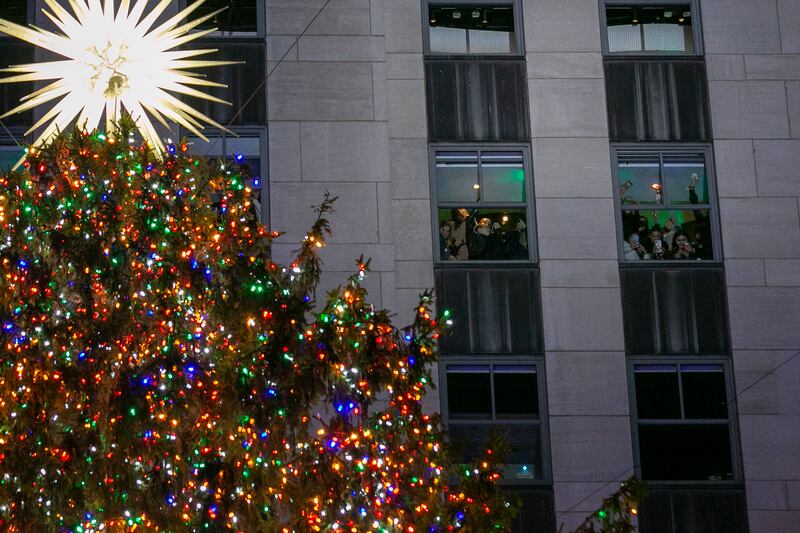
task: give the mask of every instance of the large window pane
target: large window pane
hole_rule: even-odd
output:
[[[536,479],[542,477],[541,448],[541,432],[538,424],[461,424],[451,423],[448,428],[450,440],[459,461],[465,463],[470,463],[480,456],[487,448],[493,438],[500,438],[504,440],[509,449],[505,459],[504,477],[508,479]]]
[[[430,6],[429,11],[429,27],[430,53],[449,54],[469,53],[474,54],[508,54],[517,52],[514,25],[513,5],[501,6],[456,6]]]
[[[691,12],[689,4],[682,5],[622,7],[606,7],[606,19],[608,42],[608,51],[612,53],[638,53],[647,52],[671,54],[694,54],[694,47]]]
[[[622,210],[624,260],[713,260],[713,249],[711,240],[710,209],[695,209],[693,210]]]
[[[664,156],[664,193],[667,204],[708,204],[709,200],[708,193],[708,188],[704,157],[702,153],[692,154],[668,154]]]
[[[635,384],[637,408],[637,415],[639,419],[680,419],[681,415],[677,369],[676,365],[650,365],[638,367],[635,367]]]
[[[664,425],[651,425],[639,424],[639,442],[642,477],[646,480],[728,480],[733,478],[731,451],[728,424]]]
[[[448,411],[452,419],[462,419],[491,418],[492,412],[492,403],[489,367],[488,365],[472,367],[449,367],[447,375]]]
[[[685,418],[690,419],[728,419],[728,411],[724,373],[721,365],[681,365],[681,376],[683,392]]]
[[[480,198],[480,189],[478,175],[478,152],[438,152],[436,158],[436,172],[437,194],[439,202],[478,202]]]
[[[224,8],[224,10],[198,26],[198,30],[217,28],[222,35],[255,34],[258,30],[257,24],[258,14],[256,0],[205,0],[202,5],[189,15],[189,20],[195,20]],[[189,0],[187,4],[192,5],[196,0]]]
[[[660,159],[658,154],[625,154],[618,157],[618,180],[620,191],[620,196],[622,204],[662,204],[662,198],[660,168]]]
[[[529,258],[527,232],[527,217],[525,208],[451,208],[438,210],[439,242],[439,251],[441,260],[524,260]]]
[[[0,146],[0,174],[7,172],[25,155],[24,149],[17,146]]]
[[[495,366],[494,371],[494,389],[496,418],[501,419],[531,417],[538,417],[539,410],[537,376],[533,367],[504,366]]]
[[[522,154],[518,152],[488,152],[481,155],[482,174],[482,186],[480,191],[482,200],[486,202],[525,202],[526,198],[525,174]]]

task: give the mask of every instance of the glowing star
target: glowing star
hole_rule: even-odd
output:
[[[22,98],[20,105],[4,114],[1,118],[59,99],[25,134],[47,124],[33,144],[38,146],[59,130],[64,131],[77,118],[77,124],[88,129],[98,127],[105,111],[107,131],[123,107],[134,118],[143,137],[160,157],[164,150],[150,116],[169,128],[166,119],[174,121],[205,140],[200,131],[206,123],[221,129],[225,128],[181,100],[173,92],[225,104],[229,103],[191,87],[226,87],[185,69],[227,65],[237,62],[187,59],[217,51],[213,49],[175,50],[180,46],[215,31],[210,29],[190,33],[191,30],[217,14],[220,10],[187,23],[181,23],[206,0],[198,0],[179,13],[156,25],[157,20],[173,0],[157,0],[156,6],[147,9],[152,0],[117,0],[119,8],[114,10],[115,0],[66,0],[71,12],[54,0],[43,0],[52,11],[42,10],[63,34],[34,27],[28,28],[0,19],[0,31],[61,55],[67,59],[13,66],[3,70],[17,74],[0,80],[4,83],[55,80],[44,87]]]

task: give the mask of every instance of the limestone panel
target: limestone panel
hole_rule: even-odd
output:
[[[781,48],[776,2],[772,0],[703,0],[702,5],[702,23],[706,54],[724,53],[779,53]]]
[[[800,137],[800,82],[787,82],[786,86],[788,102],[788,109],[791,133],[791,137],[796,139]]]
[[[393,205],[393,220],[394,240],[396,244],[395,257],[398,261],[403,260],[431,260],[433,252],[432,237],[432,228],[430,204],[427,200],[394,200]]]
[[[608,137],[604,83],[602,79],[558,79],[542,80],[536,79],[529,82],[532,129],[533,137]]]
[[[793,198],[764,198],[738,199],[722,198],[720,204],[724,248],[726,258],[800,258],[800,231],[797,201]]]
[[[786,483],[783,481],[759,481],[751,480],[746,484],[747,502],[749,509],[758,510],[784,510],[788,508],[788,497]]]
[[[750,525],[749,533],[766,533],[789,532],[795,531],[800,520],[800,511],[765,511],[753,510],[748,513]]]
[[[420,80],[424,79],[423,55],[419,54],[393,53],[386,56],[387,79],[411,79]]]
[[[335,211],[328,217],[332,226],[333,234],[328,240],[332,243],[366,244],[378,242],[377,200],[376,186],[357,183],[276,183],[271,186],[271,208],[273,228],[278,231],[287,231],[284,239],[295,242],[300,242],[316,217],[310,207],[320,203],[326,190],[339,198],[334,205]]]
[[[428,150],[427,142],[423,139],[391,139],[389,146],[390,167],[392,178],[393,198],[398,199],[428,199],[430,196]]]
[[[619,289],[585,288],[542,288],[545,341],[547,351],[620,351],[624,349],[620,296]]]
[[[783,53],[800,53],[800,3],[795,0],[777,0],[779,14],[780,28],[780,34],[782,46]]]
[[[765,259],[766,283],[770,286],[775,286],[800,287],[800,260],[796,259]]]
[[[783,55],[744,55],[747,80],[779,80],[800,79],[800,54],[794,55],[785,54]]]
[[[381,182],[376,184],[377,188],[378,212],[379,239],[381,243],[389,243],[393,242],[393,228],[392,205],[393,205],[391,184],[386,182]]]
[[[545,79],[564,78],[572,79],[577,78],[596,78],[603,79],[604,75],[601,53],[561,53],[539,52],[527,54],[527,72],[529,78],[541,78]]]
[[[800,344],[800,330],[797,326],[800,322],[800,288],[763,288],[729,287],[728,292],[732,340],[734,349],[796,349]]]
[[[783,82],[773,81],[746,81],[742,82],[728,81],[709,81],[710,99],[715,139],[776,138],[789,138],[789,130],[785,87]]]
[[[617,260],[558,260],[544,259],[539,262],[541,273],[541,287],[588,288],[592,287],[603,288],[610,288],[619,287],[619,269]]]
[[[384,3],[384,20],[386,31],[386,52],[422,53],[422,24],[421,3],[417,0],[391,0]]]
[[[388,112],[386,66],[385,62],[376,62],[372,64],[373,90],[373,98],[374,102],[373,117],[375,121],[388,121]]]
[[[371,64],[364,62],[297,62],[283,64],[272,73],[269,84],[269,96],[270,100],[269,113],[270,120],[306,120],[310,121],[363,120],[373,120],[373,85]]]
[[[389,244],[353,244],[331,243],[320,251],[324,271],[341,272],[351,274],[355,272],[357,259],[363,255],[365,259],[372,259],[370,267],[374,273],[393,273],[394,268],[393,246]],[[273,259],[283,264],[289,264],[295,259],[300,246],[300,240],[293,240],[284,236],[273,244],[272,253]]]
[[[537,202],[538,242],[541,259],[618,259],[613,202],[609,199],[565,199],[539,198]]]
[[[269,176],[270,182],[289,181],[297,181],[301,180],[300,127],[298,122],[279,122],[275,121],[269,124]]]
[[[563,52],[585,52],[600,51],[601,47],[598,13],[598,4],[592,0],[538,0],[534,2],[523,2],[524,25],[526,48],[528,52],[552,51]]]
[[[385,35],[384,7],[384,0],[370,0],[371,31],[373,35]]]
[[[611,416],[615,415],[627,416],[629,412],[628,387],[626,373],[625,354],[621,352],[617,353],[606,352],[598,353],[558,352],[547,355],[548,408],[550,416]]]
[[[390,138],[427,138],[427,125],[425,113],[425,95],[424,82],[420,80],[387,80],[388,113]]]
[[[624,479],[633,473],[630,428],[629,418],[625,416],[616,417],[596,416],[587,417],[575,416],[570,417],[550,416],[550,424],[552,455],[553,477],[556,483],[563,481],[606,481],[618,479]]]
[[[740,414],[759,415],[800,414],[800,390],[797,386],[800,381],[800,361],[797,357],[793,358],[795,351],[787,350],[736,350],[734,354],[736,385],[740,392],[737,398],[737,409]]]
[[[782,416],[762,415],[743,415],[739,416],[744,468],[748,480],[800,479],[800,415],[786,415]]]
[[[432,288],[434,286],[433,271],[433,265],[431,261],[396,261],[396,286],[399,288],[409,288],[428,287]]]
[[[310,35],[302,37],[299,41],[299,60],[304,61],[383,61],[385,57],[383,45],[384,41],[383,36],[321,36]]]
[[[299,34],[308,26],[307,35],[369,35],[371,30],[369,0],[338,0],[331,2],[323,9],[324,0],[269,0],[266,4],[267,34]]]
[[[389,181],[388,146],[388,129],[386,123],[372,122],[308,122],[301,125],[303,181]]]
[[[798,170],[800,166],[800,139],[796,140],[781,140],[755,141],[754,150],[758,182],[758,188],[759,196],[800,196],[800,174]]]
[[[752,197],[757,195],[755,164],[753,142],[749,140],[718,140],[714,144],[717,189],[720,197]]]
[[[729,259],[725,261],[725,269],[727,286],[732,287],[750,286],[751,287],[766,286],[766,281],[765,268],[763,259]]]
[[[533,141],[534,184],[537,198],[558,197],[587,198],[612,198],[612,183],[609,145],[607,139],[569,138],[540,138]]]
[[[706,60],[707,80],[745,80],[744,60],[742,55],[726,54],[706,54],[705,58]]]

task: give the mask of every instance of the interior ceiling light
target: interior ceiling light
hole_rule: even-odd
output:
[[[475,18],[479,18],[481,14],[479,10],[473,10],[471,14],[472,18],[477,19]]]
[[[105,111],[107,131],[111,122],[118,119],[123,107],[130,113],[143,137],[160,157],[164,149],[150,116],[168,128],[167,120],[171,120],[203,139],[203,122],[226,131],[223,126],[183,101],[175,94],[191,96],[223,104],[230,104],[193,87],[227,87],[222,84],[209,81],[189,69],[235,64],[239,62],[188,59],[215,52],[211,49],[186,50],[179,47],[213,32],[216,28],[188,33],[223,10],[219,10],[186,23],[182,22],[206,0],[198,0],[157,26],[156,21],[174,0],[160,0],[152,7],[148,7],[152,0],[119,0],[119,7],[115,13],[114,0],[67,0],[71,12],[54,0],[43,0],[52,11],[42,10],[61,32],[26,27],[0,19],[0,31],[60,55],[65,59],[13,66],[3,70],[16,74],[0,79],[0,83],[51,81],[47,85],[21,99],[21,104],[0,117],[22,112],[54,100],[58,100],[26,133],[48,124],[33,144],[38,146],[59,130],[64,131],[77,118],[77,124],[88,129],[97,128]]]
[[[459,11],[453,11],[452,16],[452,18],[456,19],[460,19],[461,17],[461,12]]]

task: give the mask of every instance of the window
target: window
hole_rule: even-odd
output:
[[[27,26],[28,22],[28,7],[29,0],[6,0],[3,4],[2,19],[21,25]]]
[[[264,31],[259,26],[259,22],[262,18],[259,9],[259,4],[264,4],[253,0],[205,0],[203,4],[189,15],[189,20],[193,21],[211,14],[223,8],[223,10],[197,26],[195,30],[205,30],[217,27],[217,31],[211,34],[218,36],[231,36],[254,35]],[[188,5],[194,4],[196,0],[187,0]]]
[[[25,155],[24,148],[14,145],[0,145],[0,174],[7,172]]]
[[[434,151],[434,161],[437,247],[436,258],[441,261],[518,261],[531,259],[530,243],[532,235],[528,207],[530,181],[526,153],[524,149],[490,150],[442,150]]]
[[[727,394],[728,387],[725,366],[722,362],[714,364],[684,363],[667,364],[633,363],[633,374],[636,429],[641,478],[648,481],[733,481],[735,476],[730,403]]]
[[[713,179],[709,171],[710,152],[707,147],[654,150],[650,149],[618,148],[614,150],[617,199],[619,203],[621,255],[626,262],[648,260],[689,261],[712,260],[719,255],[715,253],[715,225],[712,201]]]
[[[659,3],[623,2],[607,2],[604,9],[605,17],[605,42],[606,52],[610,54],[621,54],[699,55],[699,40],[696,35],[697,31],[696,11],[690,2],[669,2]]]
[[[265,164],[262,155],[266,153],[262,148],[262,137],[257,134],[242,133],[240,137],[228,137],[210,138],[208,143],[198,138],[188,138],[195,153],[205,155],[209,157],[216,157],[239,164],[249,176],[247,185],[252,189],[253,206],[258,220],[263,223],[268,223],[268,197],[266,187],[263,179]]]
[[[34,59],[34,47],[30,44],[0,33],[0,69],[15,65],[32,63]],[[34,88],[33,82],[6,84],[0,87],[0,111],[4,113],[20,105],[21,98],[33,92]],[[4,142],[12,141],[12,136],[20,138],[33,122],[33,111],[30,110],[1,119],[5,128],[0,127],[0,138]],[[3,19],[20,25],[27,26],[29,21],[27,16],[32,15],[28,0],[10,0],[3,3],[2,11],[0,15]],[[11,136],[5,129],[10,130]]]
[[[477,458],[493,436],[503,437],[509,446],[509,452],[506,458],[505,479],[514,482],[545,479],[542,445],[543,437],[539,366],[532,362],[524,364],[491,363],[481,364],[447,363],[445,373],[446,400],[449,438],[462,462],[468,463]]]
[[[519,54],[518,37],[515,28],[515,7],[512,2],[502,3],[483,3],[467,2],[455,4],[432,2],[428,2],[427,52],[431,54]]]

